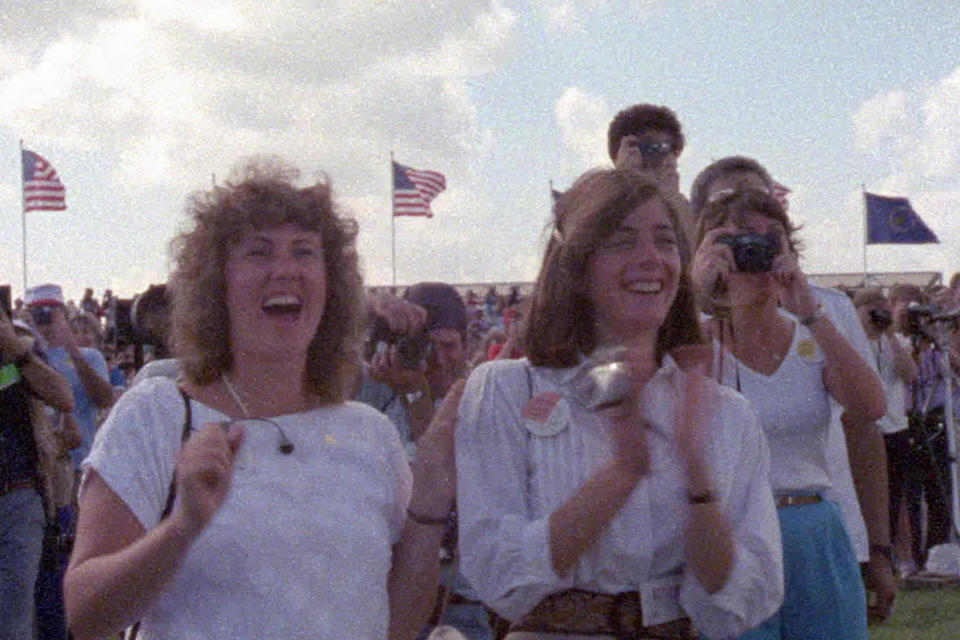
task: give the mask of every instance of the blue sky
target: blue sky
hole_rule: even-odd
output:
[[[226,176],[237,158],[254,153],[277,153],[301,168],[308,179],[326,171],[339,197],[361,222],[360,250],[368,283],[390,282],[389,153],[408,165],[445,172],[449,189],[434,201],[435,218],[397,220],[398,282],[431,279],[465,282],[533,279],[539,262],[549,208],[548,179],[563,188],[585,170],[606,162],[605,127],[617,110],[639,101],[669,105],[683,121],[688,144],[680,163],[683,189],[710,160],[733,153],[755,156],[792,190],[791,217],[804,224],[805,267],[809,273],[859,271],[863,268],[861,182],[871,191],[908,196],[943,243],[932,247],[872,246],[866,250],[870,271],[960,270],[956,256],[960,241],[960,114],[960,12],[952,2],[811,2],[548,0],[475,2],[362,0],[335,3],[277,0],[268,14],[254,0],[63,0],[54,11],[23,0],[0,4],[0,163],[0,279],[20,288],[20,200],[18,139],[53,162],[67,186],[69,210],[28,216],[29,280],[61,282],[70,296],[79,296],[86,285],[130,295],[167,276],[169,240],[185,222],[182,210],[188,194]]]

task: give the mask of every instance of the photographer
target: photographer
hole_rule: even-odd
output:
[[[871,423],[858,422],[853,414],[843,411],[838,403],[831,401],[832,415],[827,437],[827,462],[833,487],[826,492],[827,499],[838,502],[859,560],[863,565],[867,587],[877,593],[877,604],[869,612],[874,619],[885,619],[892,612],[896,594],[896,585],[890,564],[891,552],[889,533],[885,447],[881,432]],[[757,190],[773,195],[775,184],[768,171],[754,159],[742,156],[727,156],[712,163],[698,174],[691,188],[691,209],[694,219],[699,219],[705,208],[722,197],[738,192]],[[862,358],[874,367],[868,342],[850,298],[840,291],[810,283],[810,288],[826,315]],[[714,281],[725,262],[715,260],[710,252],[697,252],[691,266],[691,279]]]
[[[916,286],[898,285],[891,289],[890,298],[899,330],[910,339],[914,359],[918,367],[918,375],[911,386],[907,402],[912,464],[920,476],[919,483],[926,506],[926,535],[922,537],[918,527],[914,541],[913,550],[918,567],[925,567],[930,548],[949,541],[951,524],[950,505],[951,485],[945,424],[946,382],[943,371],[943,361],[948,352],[954,370],[960,362],[960,355],[951,343],[956,332],[956,316],[944,316],[937,307],[927,305],[927,298]],[[908,509],[912,522],[919,521],[921,509],[918,499],[908,497]],[[953,390],[956,399],[957,385],[954,381]],[[937,337],[944,337],[939,345]]]
[[[882,383],[822,308],[799,265],[797,229],[775,198],[765,191],[749,190],[724,194],[708,204],[697,222],[697,255],[711,270],[694,272],[693,283],[698,299],[706,302],[714,316],[704,324],[715,341],[714,362],[718,380],[745,395],[757,412],[771,452],[770,476],[782,535],[785,571],[785,602],[779,613],[743,638],[780,638],[796,640],[832,637],[842,628],[844,638],[867,640],[866,599],[855,552],[837,506],[825,494],[834,485],[827,459],[832,398],[864,430],[886,412]]]
[[[80,346],[70,325],[61,286],[53,284],[43,284],[25,290],[25,301],[30,313],[33,326],[47,343],[45,354],[52,368],[65,377],[72,388],[75,405],[73,416],[81,434],[81,445],[70,451],[77,482],[79,486],[80,464],[92,447],[98,423],[98,411],[111,407],[114,397],[105,359],[98,349]],[[60,586],[70,551],[68,544],[56,550],[54,557],[45,559],[42,584],[54,586],[43,590],[38,599],[38,610],[42,612],[41,638],[56,638],[65,636],[67,628]],[[74,508],[65,508],[62,515],[62,532],[68,540],[73,537],[77,512]]]
[[[876,423],[883,433],[887,458],[891,540],[895,549],[898,538],[899,514],[904,497],[911,493],[910,487],[915,486],[915,471],[911,468],[913,459],[905,405],[906,391],[917,377],[918,369],[912,358],[906,338],[896,334],[891,305],[879,288],[866,288],[855,292],[853,302],[866,334],[886,392],[887,414]],[[914,541],[920,536],[919,519],[915,522],[911,519]],[[915,508],[909,508],[908,512],[920,514]]]
[[[420,283],[408,288],[402,300],[388,294],[378,294],[371,299],[372,325],[367,344],[367,364],[361,388],[356,398],[385,414],[396,425],[411,461],[415,457],[417,441],[432,418],[436,407],[456,380],[465,376],[467,355],[466,344],[467,315],[464,303],[454,288],[444,283]],[[489,640],[492,636],[486,612],[472,588],[459,572],[454,554],[456,543],[456,519],[451,517],[444,540],[441,575],[445,593],[445,609],[430,622],[454,626],[471,640]]]

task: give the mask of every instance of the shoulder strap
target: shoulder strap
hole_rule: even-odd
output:
[[[190,401],[189,397],[183,389],[178,384],[177,388],[184,402],[185,412],[184,422],[182,427],[181,440],[181,446],[189,437],[192,426],[192,414]],[[171,513],[173,506],[176,493],[175,480],[175,471],[174,477],[171,481],[166,503],[160,519],[163,520]],[[137,640],[139,632],[140,622],[139,620],[127,629],[125,635],[123,636],[124,640]]]
[[[189,437],[192,426],[192,413],[190,399],[184,390],[178,385],[177,388],[184,402],[185,412],[184,422],[182,427],[181,440],[181,446]],[[161,520],[165,519],[172,511],[173,506],[176,493],[175,480],[175,471],[174,477],[171,481],[166,503],[163,511],[161,515]]]

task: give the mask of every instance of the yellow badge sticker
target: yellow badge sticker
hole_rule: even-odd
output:
[[[822,361],[822,356],[815,341],[811,339],[801,339],[797,345],[797,353],[804,362],[808,364],[818,363]]]

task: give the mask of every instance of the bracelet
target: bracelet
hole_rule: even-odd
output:
[[[817,306],[814,311],[809,314],[799,318],[800,324],[808,328],[826,315],[821,304]]]
[[[893,556],[893,550],[891,545],[883,545],[875,544],[869,546],[869,554],[871,557],[877,556],[885,558],[888,562],[892,562]]]
[[[688,503],[692,505],[699,505],[711,503],[716,499],[711,489],[708,489],[700,494],[687,494]]]
[[[409,519],[419,524],[429,526],[437,526],[446,525],[448,521],[447,515],[445,514],[441,517],[434,517],[420,514],[409,508],[407,510],[407,515]]]

